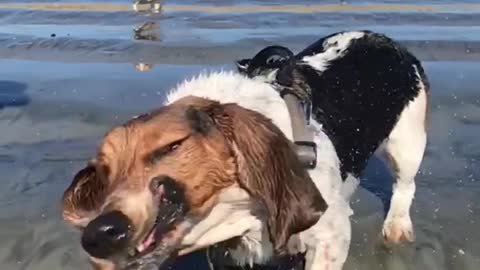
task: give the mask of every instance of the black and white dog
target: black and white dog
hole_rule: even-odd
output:
[[[310,270],[324,269],[341,270],[347,257],[351,238],[350,208],[349,200],[358,185],[358,178],[374,153],[383,153],[394,177],[393,194],[390,207],[383,225],[383,236],[387,242],[394,243],[414,241],[410,209],[415,192],[415,177],[422,161],[427,141],[427,114],[429,90],[429,83],[422,66],[418,59],[405,48],[385,35],[369,31],[350,31],[336,33],[323,37],[296,55],[287,48],[280,46],[266,47],[252,58],[243,59],[236,62],[238,73],[216,72],[183,82],[168,96],[168,103],[188,95],[195,95],[223,102],[233,102],[267,116],[292,140],[292,128],[286,106],[278,93],[286,89],[311,105],[310,127],[313,131],[318,154],[316,168],[308,171],[315,185],[328,205],[327,210],[313,226],[290,238],[288,249],[290,254],[305,253],[305,269]],[[268,228],[260,218],[259,223],[248,221],[245,216],[240,220],[232,220],[239,210],[232,206],[222,214],[204,222],[214,226],[203,239],[202,244],[206,246],[217,243],[222,239],[239,238],[239,242],[228,250],[233,263],[237,265],[266,264],[274,254],[271,243],[264,237]],[[233,229],[227,224],[241,224],[243,229]],[[291,213],[293,221],[296,213]],[[220,222],[219,216],[225,217]],[[200,245],[198,241],[192,245]]]
[[[421,63],[405,48],[384,35],[368,31],[335,33],[320,39],[296,55],[287,48],[279,45],[266,47],[253,57],[236,61],[238,71],[250,78],[258,79],[275,84],[277,87],[290,89],[302,98],[312,103],[312,119],[321,125],[331,140],[339,157],[342,175],[350,173],[357,177],[364,169],[369,158],[382,144],[387,147],[391,164],[400,179],[404,172],[410,178],[417,172],[421,158],[409,166],[400,163],[407,162],[414,157],[400,158],[391,147],[394,129],[399,132],[401,116],[407,114],[406,110],[413,106],[412,101],[420,102],[423,110],[427,109],[429,83]],[[424,135],[413,135],[416,131],[406,128],[411,135],[419,137],[418,147],[422,158],[425,145]],[[422,113],[419,120],[423,127],[420,133],[425,133],[426,114]],[[410,137],[406,140],[413,142],[416,138]],[[411,167],[412,173],[404,166]],[[404,237],[411,238],[410,232]]]
[[[396,243],[403,241],[415,241],[409,212],[415,191],[414,179],[423,158],[427,140],[427,116],[429,89],[429,83],[422,66],[418,59],[405,48],[385,35],[368,31],[337,32],[322,38],[295,55],[287,48],[280,46],[268,46],[252,57],[235,62],[239,72],[252,79],[270,83],[280,90],[288,89],[303,99],[311,103],[311,124],[324,132],[332,144],[339,162],[340,174],[344,180],[350,175],[357,177],[363,172],[370,157],[377,151],[384,154],[394,176],[393,194],[390,207],[383,226],[383,235],[386,241]],[[319,156],[326,154],[320,150]],[[339,238],[348,241],[349,237]],[[314,172],[310,173],[315,180]],[[340,269],[336,267],[328,269]]]

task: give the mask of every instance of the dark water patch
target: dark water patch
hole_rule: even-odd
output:
[[[29,96],[25,92],[27,85],[23,83],[14,81],[4,81],[0,80],[0,109],[10,106],[15,106],[15,107],[27,105],[30,101]]]
[[[392,191],[393,178],[391,174],[390,170],[384,161],[380,158],[374,155],[369,161],[366,169],[361,178],[360,186],[364,188],[372,193],[380,199],[384,207],[384,212],[386,215],[390,206]]]

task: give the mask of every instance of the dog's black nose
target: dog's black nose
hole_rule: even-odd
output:
[[[88,224],[82,234],[81,243],[84,250],[94,257],[98,258],[105,259],[125,249],[128,245],[131,234],[131,226],[128,217],[119,211],[113,211],[99,216]]]

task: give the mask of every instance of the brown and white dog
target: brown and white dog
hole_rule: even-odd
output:
[[[290,59],[280,57],[263,67],[257,59],[247,59],[241,63],[265,71],[253,75],[244,69],[239,72],[211,72],[184,82],[171,91],[164,107],[136,118],[108,132],[99,147],[95,158],[75,176],[63,197],[63,218],[82,231],[81,243],[96,269],[144,269],[160,265],[171,256],[179,256],[232,239],[237,239],[229,248],[229,254],[238,265],[265,264],[277,254],[306,253],[305,269],[341,269],[348,254],[351,232],[349,199],[358,184],[357,177],[364,168],[369,157],[378,149],[384,149],[395,178],[392,205],[385,221],[383,233],[388,241],[414,240],[409,212],[415,189],[414,177],[422,160],[426,142],[425,122],[427,105],[428,83],[420,63],[402,47],[382,35],[366,31],[338,33],[325,37]],[[312,104],[311,127],[315,133],[318,156],[316,167],[308,172],[302,167],[292,147],[292,130],[287,107],[277,91],[275,80],[292,81],[291,87],[303,86]]]

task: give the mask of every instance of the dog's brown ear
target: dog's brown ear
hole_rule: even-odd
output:
[[[223,105],[223,116],[218,121],[226,136],[230,140],[237,159],[240,185],[244,188],[253,196],[263,201],[268,211],[268,226],[270,237],[276,251],[282,254],[291,235],[298,233],[314,225],[325,211],[327,207],[326,203],[306,171],[302,166],[293,149],[293,145],[285,136],[278,127],[261,114],[246,109],[234,104]],[[228,118],[231,123],[226,123]]]
[[[63,194],[62,207],[64,220],[73,225],[79,227],[86,225],[90,220],[99,210],[104,199],[105,185],[98,177],[96,167],[92,164],[88,164],[87,166],[76,173],[72,182]]]

